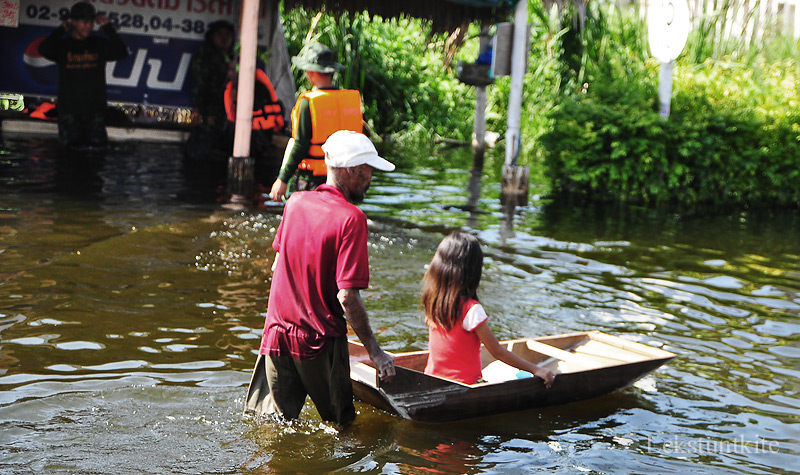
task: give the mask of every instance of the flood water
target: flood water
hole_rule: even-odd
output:
[[[478,212],[465,212],[467,167],[444,167],[435,159],[429,169],[410,169],[399,156],[387,155],[402,165],[396,172],[378,175],[362,207],[370,219],[371,288],[362,292],[380,343],[391,352],[425,349],[428,336],[417,305],[421,277],[437,243],[452,229],[469,229],[483,242],[486,261],[480,294],[496,336],[505,339],[596,329],[678,353],[678,358],[622,392],[582,403],[441,424],[407,422],[358,402],[355,425],[342,433],[321,422],[309,403],[299,420],[287,425],[242,417],[242,406],[264,319],[273,251],[269,248],[282,210],[271,205],[235,210],[221,205],[223,181],[213,167],[186,167],[177,146],[168,144],[117,144],[107,156],[80,160],[59,158],[54,139],[5,137],[0,152],[0,473],[372,473],[376,474],[469,473],[797,473],[800,456],[800,214],[786,210],[689,217],[635,208],[566,205],[536,198],[510,215],[499,206],[497,184],[486,179]]]

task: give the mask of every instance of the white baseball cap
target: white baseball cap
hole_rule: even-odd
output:
[[[325,162],[327,166],[337,168],[348,168],[357,166],[363,164],[367,164],[378,170],[385,171],[394,171],[395,165],[379,156],[372,142],[364,135],[357,132],[346,130],[341,130],[332,134],[322,146],[323,151],[325,152]]]

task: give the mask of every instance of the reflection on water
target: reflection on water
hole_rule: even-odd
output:
[[[791,473],[795,471],[800,439],[800,215],[789,211],[689,218],[639,209],[571,206],[536,198],[509,214],[500,204],[495,186],[485,186],[476,210],[465,210],[467,169],[402,170],[378,176],[363,207],[370,219],[371,287],[363,293],[381,344],[393,352],[426,348],[427,334],[417,303],[421,277],[437,243],[453,228],[468,228],[483,241],[486,261],[480,295],[498,337],[508,338],[597,329],[672,351],[680,356],[626,391],[584,403],[444,424],[420,424],[396,419],[359,402],[355,426],[341,434],[321,422],[311,406],[292,424],[243,419],[240,410],[264,319],[272,258],[271,241],[280,218],[276,207],[231,211],[218,206],[224,175],[186,166],[175,145],[125,144],[103,157],[70,162],[54,152],[55,141],[5,140],[0,162],[0,472],[241,473],[511,473],[557,471],[565,473]]]

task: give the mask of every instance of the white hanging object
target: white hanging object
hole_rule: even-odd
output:
[[[686,0],[651,0],[648,15],[648,36],[651,53],[656,59],[663,63],[671,62],[677,58],[685,46],[691,26],[688,4]]]
[[[648,36],[651,53],[661,64],[660,68],[659,85],[660,116],[665,119],[669,118],[672,88],[673,62],[679,56],[685,45],[691,26],[688,4],[686,0],[651,0],[648,13]]]

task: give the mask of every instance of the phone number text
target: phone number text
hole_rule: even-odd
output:
[[[183,18],[177,19],[155,15],[147,17],[140,14],[121,13],[115,12],[97,11],[98,16],[103,15],[107,16],[109,22],[117,28],[131,30],[140,30],[144,32],[179,32],[189,34],[204,34],[206,30],[206,24],[203,20]],[[53,9],[46,5],[30,5],[25,9],[25,14],[29,19],[46,20],[57,19],[62,22],[67,19],[69,14],[69,8]]]

